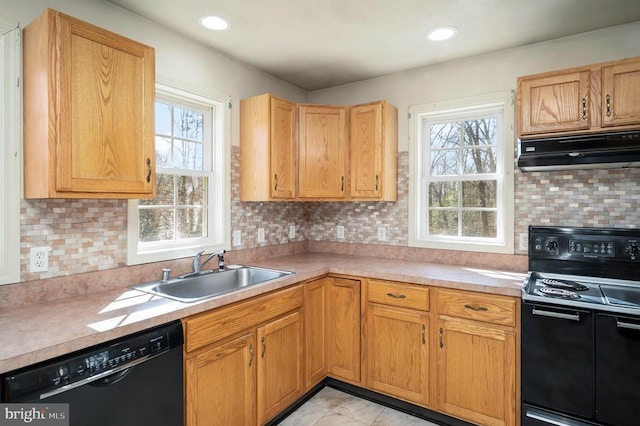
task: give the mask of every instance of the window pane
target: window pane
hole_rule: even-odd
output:
[[[170,167],[171,163],[171,138],[168,137],[156,136],[155,140],[156,162],[157,167]]]
[[[203,157],[203,144],[197,142],[193,142],[182,140],[175,140],[174,143],[173,158],[172,165],[177,168],[192,170],[203,170],[204,166]]]
[[[174,135],[177,137],[199,141],[203,141],[203,114],[199,112],[193,111],[178,107],[174,107]]]
[[[177,179],[177,204],[180,206],[202,206],[206,204],[207,179],[202,177],[178,176]]]
[[[174,203],[174,175],[161,174],[157,173],[156,176],[156,197],[153,199],[144,199],[139,201],[139,205],[159,205],[172,206]]]
[[[458,207],[458,189],[459,185],[458,182],[433,182],[429,184],[429,206],[434,207]]]
[[[472,120],[464,122],[464,142],[466,146],[476,146],[497,145],[497,118],[486,118],[484,119]]]
[[[497,181],[468,181],[462,183],[462,199],[463,207],[483,207],[496,208],[496,199]]]
[[[146,242],[172,240],[174,239],[174,216],[173,209],[139,209],[139,242]]]
[[[204,229],[206,229],[205,223],[206,225],[205,209],[201,208],[182,208],[177,211],[178,216],[177,223],[177,238],[181,239],[188,238],[197,238],[206,236]]]
[[[440,150],[431,152],[431,176],[455,175],[459,173],[459,150]]]
[[[463,174],[481,174],[496,173],[496,161],[497,159],[495,147],[489,147],[485,148],[472,148],[463,150]]]
[[[490,211],[462,211],[462,230],[463,236],[472,237],[480,237],[495,238],[497,235],[497,216],[496,212]]]
[[[439,235],[458,236],[458,211],[452,211],[430,210],[429,215],[429,234],[434,235]]]
[[[160,134],[167,135],[171,135],[171,106],[163,103],[156,102],[155,107],[155,124],[156,128],[155,133]]]
[[[460,146],[461,124],[462,123],[456,122],[433,124],[430,127],[430,133],[431,147],[432,149],[451,148],[457,148]]]

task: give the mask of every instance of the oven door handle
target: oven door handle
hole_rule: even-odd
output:
[[[532,314],[534,315],[551,317],[556,318],[569,320],[576,321],[580,321],[580,315],[577,311],[575,314],[568,314],[555,312],[536,309],[536,307],[533,307]]]
[[[636,330],[640,331],[640,324],[638,324],[622,322],[618,319],[616,319],[616,324],[617,328],[626,329]]]

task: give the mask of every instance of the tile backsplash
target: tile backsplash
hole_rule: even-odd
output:
[[[310,202],[239,202],[239,148],[234,146],[232,150],[231,193],[231,230],[242,231],[242,246],[230,248],[234,250],[252,249],[308,241],[328,243],[373,244],[406,248],[408,227],[408,152],[400,152],[399,157],[398,202]],[[27,281],[116,268],[126,266],[127,202],[122,200],[21,200],[21,281]],[[515,241],[520,233],[526,232],[529,224],[607,227],[640,227],[640,169],[613,169],[543,172],[515,173]],[[49,256],[49,272],[32,274],[28,272],[29,248],[42,246],[52,247]],[[336,225],[345,226],[345,238],[339,239],[336,234]],[[257,243],[258,228],[265,228],[265,242]],[[386,241],[378,241],[378,227],[386,228]],[[296,225],[296,238],[289,239],[289,225]],[[516,248],[516,254],[527,254]]]

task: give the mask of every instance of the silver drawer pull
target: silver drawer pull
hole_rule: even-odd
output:
[[[580,315],[579,313],[571,314],[567,314],[555,312],[548,311],[538,310],[534,307],[532,311],[533,315],[544,316],[575,321],[580,321]]]
[[[488,309],[488,308],[483,306],[471,305],[467,304],[463,306],[467,309],[469,309],[475,311],[487,311]]]
[[[388,292],[390,293],[387,293],[387,296],[399,299],[403,299],[407,297],[403,294],[399,294],[395,293]]]
[[[617,328],[627,329],[636,330],[640,330],[640,326],[639,324],[627,323],[616,320],[616,324]]]

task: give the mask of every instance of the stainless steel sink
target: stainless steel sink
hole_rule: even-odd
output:
[[[183,278],[172,279],[167,282],[155,282],[132,286],[134,289],[157,295],[182,302],[192,302],[224,294],[250,286],[294,274],[293,272],[248,266],[192,276],[187,275]]]

